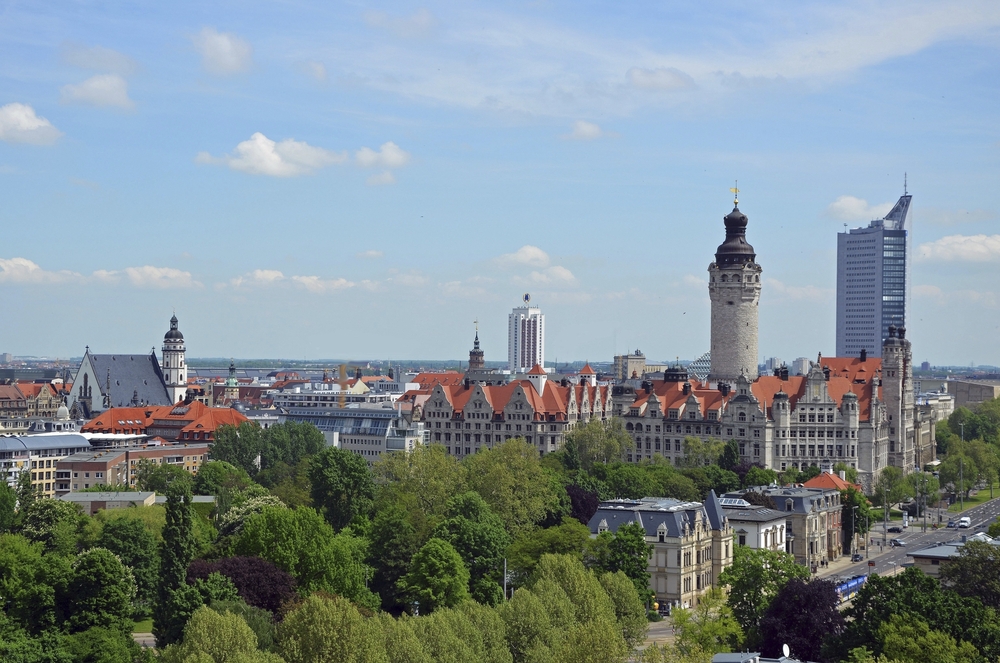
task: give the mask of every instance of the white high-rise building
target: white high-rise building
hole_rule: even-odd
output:
[[[187,366],[185,360],[185,351],[184,338],[178,327],[178,321],[175,314],[170,321],[170,330],[165,334],[162,350],[163,355],[162,370],[165,386],[173,404],[185,399],[187,387]]]
[[[544,368],[544,315],[538,307],[529,306],[530,295],[524,294],[524,300],[525,306],[514,308],[509,316],[508,341],[508,362],[510,371],[514,373],[527,373],[536,363]]]

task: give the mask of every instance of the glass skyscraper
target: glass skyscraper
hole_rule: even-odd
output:
[[[905,326],[907,229],[906,224],[912,195],[904,193],[889,213],[882,219],[874,220],[867,226],[838,234],[836,352],[839,357],[858,356],[863,349],[869,357],[881,357],[882,340],[887,338],[889,325]]]

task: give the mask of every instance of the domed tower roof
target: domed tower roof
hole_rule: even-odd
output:
[[[746,229],[748,222],[748,217],[739,210],[738,206],[734,206],[733,210],[723,218],[726,229],[726,239],[718,248],[716,254],[716,263],[719,267],[730,265],[741,265],[754,262],[756,255],[754,249],[746,240]]]
[[[170,330],[165,334],[164,339],[166,341],[183,341],[184,337],[178,328],[178,320],[174,314],[170,320]]]

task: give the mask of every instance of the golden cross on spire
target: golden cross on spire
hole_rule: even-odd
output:
[[[478,320],[477,318],[474,322],[476,332],[478,332]]]
[[[730,190],[734,195],[734,206],[738,206],[738,195],[739,191],[738,186],[738,180],[735,181],[735,185],[732,189],[731,187]]]

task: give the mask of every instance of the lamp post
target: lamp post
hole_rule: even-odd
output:
[[[853,562],[853,556],[856,552],[857,541],[856,524],[856,513],[859,505],[854,505],[852,508],[852,559]]]
[[[959,486],[960,494],[960,512],[964,511],[964,422],[960,423],[962,447],[960,458],[960,488]]]

